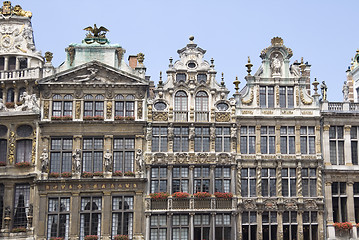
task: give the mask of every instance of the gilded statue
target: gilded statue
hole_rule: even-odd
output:
[[[20,5],[16,5],[13,10],[13,14],[14,14],[18,16],[23,16],[31,18],[32,17],[32,13],[29,11],[24,11]]]
[[[98,29],[95,23],[93,28],[90,26],[83,29],[90,32],[87,34],[87,38],[106,38],[106,32],[110,31],[109,30],[102,26],[99,28]]]

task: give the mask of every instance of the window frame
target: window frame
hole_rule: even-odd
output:
[[[172,170],[172,194],[176,192],[185,192],[189,193],[189,167],[187,166],[174,166]],[[178,182],[178,187],[176,184],[175,186],[175,181]],[[178,176],[177,173],[177,168],[178,170]],[[177,186],[176,188],[174,187]]]
[[[84,137],[82,140],[82,145],[83,149],[82,156],[82,172],[102,172],[103,170],[103,165],[104,145],[104,141],[103,137]],[[86,140],[90,140],[92,141],[91,146],[92,144],[91,148],[89,148],[85,147],[85,141],[88,141]],[[96,146],[96,142],[94,142],[99,140],[101,140],[102,144],[101,143],[102,147],[101,148],[97,148]],[[87,168],[85,160],[86,161],[90,161],[89,162],[91,165],[88,170]],[[88,154],[89,154],[89,158],[87,159],[84,157]],[[94,165],[97,163],[97,166]]]
[[[116,195],[112,197],[112,202],[111,206],[112,212],[111,232],[112,238],[117,235],[128,235],[129,239],[131,240],[133,236],[133,227],[134,221],[133,223],[134,215],[134,196],[126,195]],[[117,215],[121,217],[121,221],[117,223],[117,232],[116,234],[115,225],[115,215]],[[116,205],[115,202],[116,199],[118,199],[120,204],[119,208],[115,208]],[[126,221],[126,214],[130,221]],[[126,206],[126,201],[129,203],[127,209]],[[118,228],[118,227],[121,227],[120,232]],[[119,226],[119,223],[121,223],[121,226]],[[126,227],[126,223],[128,224]]]
[[[256,154],[256,133],[255,126],[241,126],[240,131],[240,148],[241,154]]]
[[[295,154],[295,127],[293,126],[281,126],[280,131],[280,148],[281,154]]]
[[[167,192],[167,184],[168,180],[167,167],[159,166],[152,166],[151,169],[151,176],[150,191],[151,193],[162,192]]]
[[[196,127],[195,128],[194,147],[194,152],[210,152],[210,130],[209,126],[198,126]]]
[[[113,172],[117,171],[121,171],[123,173],[129,171],[134,171],[135,153],[135,137],[128,137],[122,136],[124,137],[114,137],[113,140]],[[122,140],[122,149],[120,143]]]
[[[329,133],[329,141],[330,157],[330,161],[332,165],[344,165],[345,163],[345,159],[344,138],[344,127],[342,126],[330,126]]]
[[[220,166],[216,165],[216,167],[214,170],[214,192],[231,192],[231,168],[228,166]],[[228,169],[228,176],[225,172],[225,170],[227,171]]]
[[[256,181],[257,183],[256,174],[256,168],[242,168],[241,171],[241,193],[242,197],[255,197],[257,196]],[[246,173],[246,174],[243,173],[247,172]],[[246,181],[247,183],[247,184],[245,183]],[[244,188],[245,186],[246,188],[246,189]]]
[[[228,127],[224,126],[217,126],[216,129],[215,149],[216,152],[230,152],[231,150],[231,130],[229,126]]]
[[[175,126],[174,129],[173,149],[173,152],[189,152],[189,127],[187,126]]]
[[[261,189],[261,195],[264,197],[276,197],[277,195],[277,190],[276,186],[277,184],[276,173],[276,168],[262,168],[261,171],[261,178],[262,182]]]
[[[154,126],[152,132],[152,152],[167,152],[168,148],[168,127],[166,126]],[[158,144],[158,148],[157,146]]]
[[[313,126],[301,126],[300,131],[300,142],[301,154],[316,154],[316,144],[315,127]]]
[[[80,240],[83,240],[86,235],[97,235],[101,235],[101,230],[102,218],[101,220],[102,214],[102,196],[98,196],[94,195],[96,196],[83,196],[81,197],[80,216],[80,226],[79,224],[80,229],[79,233],[80,237]],[[88,223],[89,225],[89,230],[88,234],[86,233],[85,232],[85,226],[86,222],[82,222],[86,220],[85,219],[86,215],[88,215],[90,220]],[[96,214],[97,215],[98,223],[96,233],[93,228],[92,230],[93,224],[93,218]],[[84,209],[88,206],[87,205],[83,206],[83,200],[86,199],[90,199],[89,204],[90,202],[90,209]],[[101,206],[97,206],[97,209],[94,209],[93,203],[97,204],[93,201],[96,199],[101,201],[96,202]]]
[[[274,86],[260,86],[259,89],[260,100],[259,104],[260,108],[274,108],[275,106],[274,96],[275,94],[275,90]]]
[[[210,167],[208,166],[195,166],[195,168],[193,170],[193,193],[201,192],[205,192],[210,193],[211,191],[211,180]],[[207,171],[207,175],[206,173]]]
[[[69,238],[70,228],[70,212],[71,198],[69,197],[48,197],[48,202],[47,223],[47,238],[49,239],[52,237],[64,237],[62,238],[67,239]],[[53,216],[57,217],[58,224],[57,225],[55,235],[52,234],[52,227],[50,227],[50,217]],[[55,206],[54,211],[50,211],[51,207],[51,201],[49,200],[57,200],[58,207],[57,211]],[[68,204],[67,208],[65,205],[65,210],[62,211],[61,208],[62,200],[68,200]],[[65,226],[65,230],[64,234],[61,234],[61,225],[64,224]],[[62,220],[61,216],[65,216],[65,221]]]
[[[27,217],[29,213],[30,201],[30,184],[29,184],[23,183],[25,184],[15,184],[14,197],[13,218],[13,228],[20,227],[27,227]],[[16,207],[20,205],[19,199],[22,192],[23,193],[24,203],[23,207]],[[25,216],[24,218],[18,217],[21,219],[18,219],[16,215],[18,210],[23,212]]]
[[[260,132],[261,138],[260,144],[261,148],[261,154],[275,154],[276,152],[275,145],[276,147],[276,134],[275,127],[273,126],[261,126]]]
[[[73,138],[71,137],[54,137],[50,139],[50,172],[55,172],[59,173],[68,172],[72,172],[72,162],[73,142]],[[58,166],[59,171],[54,171],[53,169],[55,158],[55,154],[59,154],[59,159],[55,159],[60,162],[59,163],[59,168]],[[61,148],[54,148],[53,141],[60,141],[60,145],[58,146]],[[68,147],[70,148],[66,148],[64,142],[65,141],[71,141],[71,146]],[[68,169],[67,167],[65,171],[64,169],[64,165],[68,165]],[[69,164],[65,164],[66,161]]]
[[[167,224],[168,226],[167,215],[165,214],[151,214],[150,223],[150,240],[167,240]],[[159,220],[160,216],[162,220],[164,219],[165,220],[164,222]],[[152,221],[156,216],[157,220],[156,221]],[[163,234],[163,232],[164,230],[165,234]],[[156,231],[156,233],[153,232]],[[155,224],[153,223],[156,222]]]

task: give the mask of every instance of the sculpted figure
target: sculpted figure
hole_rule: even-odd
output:
[[[40,158],[41,162],[41,171],[44,173],[46,173],[48,169],[49,160],[49,156],[46,148],[44,148],[42,154]]]
[[[170,123],[169,127],[168,128],[168,139],[171,139],[172,140],[174,136],[174,132],[173,123]]]
[[[152,124],[150,123],[149,122],[146,130],[146,139],[147,141],[151,141],[152,139]]]
[[[5,104],[4,105],[3,100],[4,99],[0,98],[0,111],[6,111],[7,110]]]
[[[25,111],[39,111],[39,106],[38,108],[36,96],[35,94],[31,95],[26,92],[25,92],[20,96],[20,100],[23,101],[23,104],[17,107],[16,110]]]
[[[107,172],[111,172],[112,170],[112,154],[111,154],[109,149],[107,149],[105,154],[104,155],[105,171]]]
[[[143,177],[145,169],[145,164],[143,156],[142,151],[141,149],[137,149],[136,156],[136,162],[140,176],[141,177]]]
[[[273,74],[280,74],[281,72],[281,62],[279,58],[279,55],[277,54],[276,53],[272,59],[271,65],[272,73]]]
[[[323,81],[320,87],[321,88],[322,100],[325,100],[323,101],[327,100],[327,86],[325,82],[326,81]]]
[[[80,173],[81,171],[81,151],[80,149],[76,149],[74,154],[73,155],[73,160],[74,158],[73,164],[75,174],[76,173]]]
[[[348,102],[349,100],[349,86],[347,82],[348,81],[345,81],[343,87],[342,91],[343,95],[343,98],[344,102]]]
[[[236,124],[234,124],[232,125],[231,134],[232,139],[233,138],[237,138],[237,129]]]
[[[193,124],[194,123],[192,123],[189,130],[189,139],[192,140],[194,139],[195,135],[195,128]]]
[[[96,75],[98,71],[98,69],[92,68],[87,68],[87,69],[90,73],[88,74],[75,77],[74,79],[80,82],[84,82],[93,80],[96,81],[96,80],[99,81],[99,80],[96,76]]]

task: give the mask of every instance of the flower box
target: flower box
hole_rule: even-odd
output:
[[[85,116],[84,115],[83,120],[104,120],[104,117],[102,116]]]
[[[64,240],[64,238],[62,237],[51,237],[50,240]]]
[[[230,199],[233,198],[233,194],[229,192],[221,193],[223,192],[216,192],[214,193],[215,197],[220,198]]]
[[[93,177],[93,173],[89,172],[82,172],[81,176],[84,178],[92,178]]]
[[[119,120],[134,121],[135,119],[135,117],[133,116],[115,116],[114,120],[115,118],[115,120]]]
[[[26,232],[26,228],[24,227],[16,227],[18,228],[14,228],[10,231],[14,233]]]
[[[17,102],[16,103],[17,106],[20,106],[24,103],[21,101]]]
[[[132,171],[126,171],[124,174],[124,176],[129,176],[134,177],[135,175],[136,174]]]
[[[6,102],[5,104],[6,108],[14,108],[15,107],[15,103],[13,102]]]
[[[116,170],[118,171],[113,172],[113,176],[123,176],[123,175],[122,171]]]
[[[62,174],[61,172],[61,177],[66,178],[71,178],[72,177],[72,173],[70,172],[63,172]]]
[[[51,119],[54,120],[72,120],[72,116],[52,116]]]
[[[162,199],[167,199],[169,195],[167,192],[160,192],[156,193],[150,193],[151,200],[152,199],[157,199],[155,200]]]
[[[134,116],[126,116],[125,119],[126,120],[132,121],[136,119],[135,118]]]
[[[177,198],[188,198],[189,197],[189,193],[185,192],[176,192],[172,194],[172,197]]]
[[[94,172],[93,175],[93,176],[102,177],[103,177],[103,172],[97,171],[98,172]]]
[[[129,240],[128,235],[116,235],[114,238],[114,240],[128,240],[128,238]]]
[[[15,167],[22,168],[26,168],[31,166],[30,162],[19,162],[15,164]]]
[[[98,240],[98,236],[96,235],[88,235],[84,237],[84,240]]]
[[[115,116],[114,119],[117,120],[123,120],[126,118],[123,116]]]
[[[211,194],[206,192],[198,192],[192,195],[195,197],[198,198],[207,198],[211,197]]]
[[[353,228],[353,224],[349,222],[345,222],[339,223],[337,222],[333,225],[336,229],[341,230],[351,230]]]
[[[0,166],[6,166],[6,162],[0,162]]]
[[[49,177],[52,178],[59,178],[60,177],[60,173],[56,172],[51,172],[50,174],[49,172]]]

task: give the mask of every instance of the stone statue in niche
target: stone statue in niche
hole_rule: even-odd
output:
[[[147,141],[151,141],[152,139],[152,124],[150,123],[149,122],[146,130],[146,139]]]
[[[73,153],[73,160],[74,158],[73,164],[74,172],[76,173],[80,173],[81,171],[81,150],[76,148],[75,153]]]
[[[282,63],[280,54],[276,53],[275,53],[273,57],[271,59],[271,65],[270,65],[272,72],[272,76],[279,76],[281,75],[281,71]]]
[[[342,91],[343,95],[343,98],[344,102],[348,102],[349,100],[349,86],[347,82],[348,81],[345,81],[343,87]]]
[[[109,149],[107,149],[105,155],[104,153],[104,157],[105,171],[107,172],[111,172],[112,170],[112,154],[111,154]]]
[[[144,177],[145,165],[143,156],[142,151],[141,149],[137,149],[136,156],[136,162],[139,174],[141,178]]]
[[[49,160],[49,156],[46,148],[44,148],[40,158],[41,162],[41,169],[42,173],[47,173],[48,169]]]
[[[168,138],[169,140],[173,140],[174,134],[173,122],[172,124],[171,122],[168,128]]]

